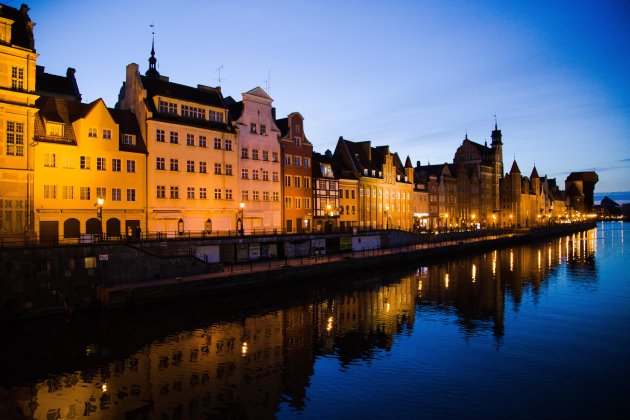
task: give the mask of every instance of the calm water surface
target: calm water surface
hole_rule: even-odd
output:
[[[630,257],[626,239],[630,240],[630,224],[602,223],[595,230],[521,247],[516,247],[383,273],[363,273],[355,279],[328,279],[326,283],[247,296],[236,301],[197,302],[124,312],[68,322],[53,321],[12,327],[3,331],[1,383],[27,414],[38,419],[90,417],[103,418],[410,418],[630,418]]]

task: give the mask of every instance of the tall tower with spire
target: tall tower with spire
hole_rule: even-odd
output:
[[[149,69],[144,73],[148,77],[155,78],[159,78],[159,73],[156,68],[157,60],[155,57],[154,42],[154,31],[152,34],[152,46],[150,58],[148,59],[149,63]]]
[[[495,115],[495,125],[491,135],[492,140],[491,145],[494,155],[493,161],[494,169],[494,207],[495,211],[499,211],[500,207],[500,182],[503,175],[502,140],[502,132],[498,128],[498,127]]]

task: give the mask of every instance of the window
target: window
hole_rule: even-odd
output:
[[[347,188],[345,191],[345,198],[348,199],[349,197],[349,191]],[[386,199],[387,197],[387,191],[386,193]],[[340,197],[342,197],[341,194]],[[342,191],[344,190],[339,190]]]
[[[177,171],[179,170],[178,165],[178,159],[170,159],[170,170],[173,171]]]
[[[352,205],[352,214],[354,215],[356,214],[356,210],[355,205]]]
[[[262,160],[264,161],[268,161],[269,159],[269,154],[267,150],[263,150],[262,153]]]
[[[355,190],[351,190],[351,198],[354,199],[355,199]]]
[[[207,199],[207,191],[206,187],[200,187],[199,191],[199,195],[200,199]]]
[[[165,186],[161,185],[158,185],[157,188],[156,193],[156,197],[159,198],[166,198],[166,191]]]
[[[219,174],[219,176],[222,172],[221,163],[215,163],[214,166],[214,174]]]
[[[170,198],[173,199],[178,199],[179,197],[179,187],[177,186],[171,186],[170,189]]]
[[[273,171],[272,176],[272,181],[274,182],[278,182],[279,180],[279,175],[277,171]]]
[[[259,191],[253,191],[253,200],[255,201],[259,201]]]
[[[181,108],[181,116],[184,117],[192,118],[197,119],[201,119],[205,120],[205,110],[201,108],[196,107],[187,105],[182,105]]]
[[[195,162],[192,160],[187,160],[187,172],[191,173],[195,172]]]
[[[74,190],[73,186],[63,186],[63,199],[74,199]]]
[[[221,139],[219,138],[214,138],[214,149],[220,150],[221,148]]]
[[[290,209],[292,207],[291,204],[292,202],[291,197],[285,197],[285,208]]]
[[[257,160],[259,159],[259,150],[257,149],[253,149],[252,152],[252,159]]]
[[[165,170],[165,158],[161,157],[157,157],[156,160],[156,169],[159,170]]]
[[[156,141],[159,142],[165,142],[165,131],[161,129],[157,129],[156,132]]]
[[[311,199],[309,198],[305,198],[303,199],[304,203],[304,209],[310,209],[311,207]]]
[[[88,137],[91,138],[97,138],[97,128],[93,127],[89,127],[88,130]]]
[[[260,126],[260,134],[262,135],[266,135],[266,125],[262,124]]]
[[[300,188],[301,178],[302,177],[296,176],[294,178],[294,187],[299,188]]]
[[[310,188],[310,178],[308,177],[304,177],[303,182],[304,189],[305,188]]]
[[[248,173],[248,169],[242,169],[241,175],[241,179],[247,179],[249,178]]]
[[[300,156],[294,156],[294,166],[298,166],[297,167],[301,166],[301,160]]]
[[[135,160],[127,160],[127,172],[130,173],[135,173],[136,171],[136,164]]]
[[[209,117],[210,121],[223,122],[223,113],[221,112],[213,111],[209,111]]]
[[[291,155],[285,155],[285,165],[289,166],[291,165],[292,157]]]
[[[244,201],[248,201],[249,199],[248,191],[247,190],[243,190],[241,194],[241,200]]]
[[[226,189],[225,194],[225,198],[228,200],[232,200],[233,198],[233,190],[231,189]]]
[[[130,134],[123,134],[123,144],[130,145],[136,144],[135,143],[135,136]]]
[[[108,140],[110,140],[112,135],[112,133],[110,129],[103,129],[102,132],[102,138]]]
[[[121,201],[122,199],[122,192],[120,188],[112,188],[112,201]]]
[[[252,171],[252,179],[254,180],[258,180],[259,178],[259,170],[255,169],[253,170]]]
[[[306,157],[304,157],[303,160],[303,166],[306,168],[310,167],[310,158]]]
[[[273,192],[273,200],[274,202],[278,202],[279,200],[279,193],[277,192]]]
[[[193,187],[187,187],[187,199],[194,199],[195,197],[195,188]]]
[[[206,148],[207,146],[207,141],[206,136],[201,136],[200,134],[199,139],[199,147]]]
[[[301,130],[301,129],[300,125],[295,125],[294,128],[294,130],[296,134],[300,134]]]
[[[285,178],[285,185],[286,187],[290,187],[291,185],[291,177],[290,175],[286,175]]]
[[[19,90],[23,90],[24,88],[24,69],[20,67],[14,66],[12,66],[12,70],[11,83],[12,89]]]
[[[251,123],[250,126],[250,133],[257,133],[257,128],[256,123]]]
[[[300,137],[296,137],[298,136],[294,137],[294,146],[296,147],[300,147],[301,143],[301,141]]]
[[[225,168],[226,175],[230,175],[231,176],[233,174],[232,169],[232,164],[227,164],[226,163]]]
[[[187,134],[187,146],[195,146],[194,135],[195,134]]]
[[[47,122],[46,125],[46,132],[47,136],[58,137],[63,137],[64,129],[64,125],[59,123]]]
[[[115,158],[113,159],[112,160],[112,171],[115,172],[121,172],[121,159]]]
[[[228,139],[226,139],[225,142],[225,150],[227,151],[231,151],[232,149],[232,140]]]
[[[276,152],[272,152],[272,160],[273,162],[277,162],[279,161],[278,157],[278,153]]]
[[[6,156],[24,156],[24,124],[21,122],[7,121],[6,146]],[[53,165],[44,165],[55,167],[54,162]]]
[[[265,181],[269,181],[269,172],[267,170],[263,170],[262,173],[262,180]]]
[[[241,147],[241,158],[246,159],[248,159],[248,149],[243,147],[242,149]]]
[[[136,200],[136,190],[134,189],[127,189],[127,201],[130,202],[135,202]]]
[[[294,202],[295,206],[296,209],[300,209],[301,207],[301,199],[296,197]]]
[[[44,185],[44,198],[47,199],[56,199],[56,185]]]
[[[106,188],[104,187],[97,187],[96,190],[96,196],[97,198],[106,199]]]
[[[85,170],[89,170],[90,168],[90,157],[88,156],[80,156],[80,169]]]
[[[105,171],[106,169],[106,162],[105,158],[99,157],[97,157],[97,170],[100,171]]]
[[[170,143],[174,144],[178,144],[178,132],[175,132],[171,131],[170,134]]]
[[[159,104],[158,109],[160,113],[177,114],[177,104],[170,102],[159,100]]]
[[[263,194],[263,201],[269,201],[269,193],[268,191],[264,191]]]
[[[199,165],[199,172],[202,173],[207,173],[206,162],[201,162],[200,160]]]

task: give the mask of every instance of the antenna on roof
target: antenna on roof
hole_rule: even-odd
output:
[[[218,78],[213,79],[218,81],[218,85],[221,86],[221,69],[222,69],[225,67],[221,64],[215,71],[215,73],[218,73]]]

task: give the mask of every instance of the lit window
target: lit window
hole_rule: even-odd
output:
[[[47,199],[56,199],[56,185],[44,185],[44,198]]]
[[[97,170],[100,171],[105,171],[106,169],[106,159],[101,157],[97,157]]]
[[[46,129],[47,133],[45,133],[49,136],[58,137],[63,137],[64,131],[64,125],[62,124],[49,122],[47,123],[46,124]]]
[[[250,126],[250,133],[257,133],[257,128],[256,123],[251,123]]]
[[[80,187],[80,200],[90,200],[90,187]]]
[[[74,199],[74,187],[72,186],[63,186],[63,199]]]
[[[80,169],[85,170],[89,170],[90,168],[90,157],[88,156],[80,156]]]

